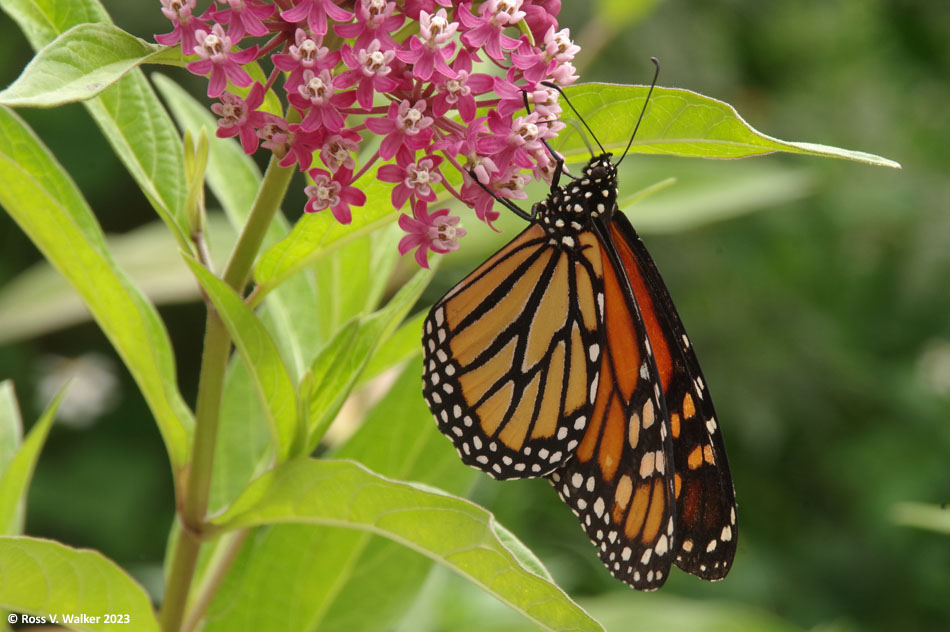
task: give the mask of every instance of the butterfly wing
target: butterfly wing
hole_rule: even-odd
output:
[[[673,451],[674,488],[676,499],[676,513],[674,561],[680,568],[703,579],[714,580],[723,578],[731,566],[736,549],[737,533],[735,493],[717,417],[697,358],[667,289],[653,261],[639,237],[624,215],[617,211],[609,225],[609,233],[629,281],[650,340],[669,414]]]
[[[534,223],[447,293],[431,310],[423,326],[424,375],[422,392],[442,432],[452,441],[464,462],[500,479],[535,477],[549,473],[568,460],[582,437],[592,409],[590,385],[598,369],[602,315],[597,307],[602,291],[600,249],[592,231],[580,232],[572,249],[552,241],[541,227]]]
[[[672,452],[669,422],[645,328],[620,261],[607,239],[601,238],[601,250],[605,304],[605,322],[598,378],[592,389],[595,393],[591,421],[573,459],[549,477],[561,497],[575,512],[588,536],[599,550],[600,558],[615,577],[640,590],[653,590],[665,583],[672,561],[675,513]]]

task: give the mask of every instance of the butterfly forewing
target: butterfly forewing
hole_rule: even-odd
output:
[[[645,335],[642,320],[631,298],[629,285],[607,243],[602,248],[605,294],[605,315],[604,346],[598,378],[592,392],[594,398],[591,422],[573,460],[549,477],[562,498],[577,515],[586,533],[598,549],[602,560],[614,576],[640,590],[657,589],[666,581],[672,561],[675,509],[669,426],[650,346]]]
[[[616,247],[644,320],[654,353],[669,415],[673,449],[674,479],[677,513],[674,561],[681,569],[705,579],[723,579],[731,566],[736,549],[737,533],[735,494],[718,419],[694,351],[666,287],[645,247],[626,218],[618,213],[609,225],[611,238]]]
[[[544,476],[567,461],[579,443],[591,412],[589,388],[598,366],[591,349],[599,349],[601,316],[596,308],[598,295],[602,294],[601,263],[593,233],[576,234],[572,249],[553,242],[541,227],[533,224],[446,294],[430,311],[423,328],[424,367],[423,394],[443,433],[451,439],[464,462],[501,479]]]

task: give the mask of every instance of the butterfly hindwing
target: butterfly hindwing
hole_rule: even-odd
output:
[[[430,311],[423,328],[424,371],[422,392],[443,433],[452,440],[463,461],[500,479],[535,477],[549,473],[567,461],[580,441],[591,410],[588,387],[598,367],[590,349],[599,347],[601,315],[597,312],[597,296],[602,294],[601,263],[592,232],[579,235],[573,249],[553,242],[541,227],[534,223],[447,293]]]
[[[651,341],[669,414],[673,448],[674,480],[677,510],[675,553],[674,561],[683,570],[708,580],[723,579],[731,566],[736,549],[737,533],[735,494],[718,419],[694,351],[667,289],[650,255],[626,217],[617,212],[609,225],[610,234],[630,282]]]
[[[573,509],[588,536],[599,550],[599,556],[614,576],[638,589],[651,591],[665,583],[671,565],[674,539],[675,513],[671,440],[666,411],[649,342],[628,282],[611,245],[605,242],[602,248],[605,295],[605,325],[600,370],[591,392],[594,396],[591,422],[572,460],[549,477],[563,500]]]

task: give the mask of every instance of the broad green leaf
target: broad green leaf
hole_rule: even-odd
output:
[[[305,215],[299,219],[288,236],[268,249],[260,258],[255,268],[255,277],[263,293],[271,290],[291,275],[325,256],[334,249],[386,225],[396,217],[398,212],[392,205],[390,199],[391,186],[376,179],[376,170],[371,170],[358,179],[354,185],[366,193],[368,202],[362,207],[353,207],[353,218],[350,225],[340,225],[329,211]]]
[[[841,158],[876,165],[900,168],[898,163],[876,155],[810,143],[782,141],[765,135],[748,125],[729,104],[683,89],[656,87],[630,151],[640,153],[723,159],[740,158],[782,152]],[[605,149],[616,154],[622,153],[634,129],[649,87],[594,83],[569,86],[565,91]],[[585,160],[590,156],[580,131],[581,126],[566,108],[562,120],[573,123],[560,133],[554,147],[570,160]]]
[[[160,217],[171,229],[180,247],[186,250],[190,248],[184,215],[184,203],[187,189],[184,177],[182,143],[172,123],[139,69],[135,69],[97,97],[83,102],[118,156]],[[39,50],[74,26],[90,22],[111,24],[111,19],[97,0],[0,0],[0,7],[11,16],[23,32],[34,50]]]
[[[154,308],[116,265],[106,251],[101,231],[92,213],[73,184],[41,143],[18,118],[5,108],[0,107],[0,136],[7,140],[0,147],[0,203],[20,226],[44,255],[80,294],[98,324],[114,346],[139,386],[155,418],[166,445],[176,475],[186,462],[192,424],[191,414],[178,392],[172,348],[163,324]]]
[[[376,377],[385,371],[419,354],[422,350],[421,337],[422,328],[427,312],[422,311],[403,322],[395,332],[378,347],[360,377],[360,384]]]
[[[477,584],[522,614],[538,627],[548,630],[599,630],[603,629],[557,587],[520,565],[514,555],[494,534],[492,514],[465,500],[447,495],[423,491],[409,484],[382,477],[353,462],[298,459],[283,464],[254,482],[229,510],[213,520],[214,524],[230,529],[279,523],[298,523],[345,527],[370,532],[393,540],[448,567]]]
[[[30,483],[37,461],[65,392],[67,385],[54,399],[32,428],[18,451],[8,466],[0,471],[0,535],[20,535],[23,527],[23,512]]]
[[[90,315],[81,298],[61,275],[45,260],[35,264],[0,288],[0,342],[33,337],[89,320]],[[123,234],[107,236],[107,248],[118,266],[126,271],[136,286],[155,304],[180,303],[199,299],[200,293],[189,270],[182,260],[174,239],[163,223],[156,221]],[[220,267],[236,235],[220,213],[212,213],[207,216],[207,235],[213,260]]]
[[[313,377],[312,398],[306,403],[308,407],[308,452],[314,449],[357,381],[360,375],[380,341],[385,340],[402,320],[427,286],[435,271],[435,267],[428,270],[420,269],[382,309],[361,320],[355,332],[349,333],[348,328],[317,357],[311,371]]]
[[[0,606],[16,613],[28,613],[36,616],[57,617],[56,623],[76,630],[101,631],[125,631],[158,632],[159,628],[149,599],[143,588],[114,563],[95,551],[75,549],[53,541],[33,538],[0,536]],[[96,623],[69,622],[64,617],[79,617],[82,613],[92,617],[109,613],[129,615],[129,623],[107,623],[101,615]]]
[[[898,524],[950,535],[950,507],[913,502],[903,502],[895,505],[893,511],[893,520]]]
[[[270,335],[255,314],[233,290],[191,257],[185,256],[186,262],[213,303],[225,324],[250,374],[261,401],[275,445],[277,458],[282,461],[291,455],[297,438],[297,403],[295,391],[286,367]]]
[[[3,380],[0,384],[0,473],[6,469],[21,445],[23,428],[21,415],[17,401],[12,380]]]
[[[12,107],[53,107],[94,97],[151,56],[160,51],[160,47],[146,42],[109,23],[79,24],[59,36],[40,50],[16,81],[0,93],[0,103]]]
[[[255,630],[256,622],[266,622],[278,629],[353,632],[387,629],[402,615],[430,570],[432,561],[392,541],[363,532],[304,525],[278,525],[255,532],[218,595],[209,617],[209,631]],[[451,493],[464,494],[478,473],[462,464],[454,451],[438,430],[421,396],[421,366],[418,360],[409,366],[356,432],[333,456],[357,460],[388,477],[430,482]],[[363,606],[370,599],[375,606],[370,610]]]

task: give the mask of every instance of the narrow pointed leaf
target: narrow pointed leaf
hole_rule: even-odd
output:
[[[0,107],[0,136],[7,140],[0,146],[0,203],[45,256],[82,297],[96,321],[113,344],[140,388],[157,422],[176,473],[183,467],[187,457],[192,421],[191,414],[178,391],[172,348],[163,324],[156,311],[108,255],[100,229],[92,213],[68,176],[22,121],[6,108]]]
[[[22,420],[16,397],[12,380],[3,380],[0,384],[0,472],[5,470],[18,450],[22,442]]]
[[[100,632],[125,631],[158,632],[158,625],[149,599],[143,588],[113,562],[95,551],[75,549],[53,541],[34,538],[0,536],[0,607],[15,613],[27,613],[48,618],[52,613],[58,617],[56,623],[67,625],[70,629]],[[78,617],[83,614],[99,618],[94,622],[64,623],[63,615]],[[103,615],[108,613],[129,615],[129,623],[106,622]]]
[[[525,568],[495,534],[492,514],[461,498],[421,490],[411,485],[382,477],[353,462],[298,459],[284,464],[255,481],[228,511],[214,520],[215,524],[229,529],[279,523],[317,524],[363,530],[392,539],[450,568],[483,588],[545,630],[602,630],[600,626],[557,587]]]
[[[297,432],[297,407],[295,391],[286,367],[272,338],[256,315],[232,289],[191,257],[186,256],[186,261],[220,314],[251,376],[268,419],[278,456],[282,460],[287,458],[293,449]]]
[[[68,384],[54,399],[31,429],[20,448],[8,466],[0,472],[0,535],[20,535],[23,527],[23,511],[29,486],[37,462]]]
[[[781,152],[840,158],[876,165],[900,168],[898,163],[876,155],[811,143],[782,141],[763,134],[746,123],[731,105],[685,89],[656,87],[630,151],[640,153],[723,159],[731,159]],[[648,87],[597,83],[569,86],[564,91],[606,150],[618,154],[622,153],[632,134],[647,95]],[[569,158],[585,160],[590,156],[581,133],[582,126],[566,107],[562,120],[574,123],[561,132],[554,146]]]
[[[430,269],[420,269],[382,309],[360,320],[358,326],[351,325],[344,328],[315,360],[312,369],[313,381],[312,396],[308,403],[308,452],[314,449],[356,383],[380,341],[386,340],[412,307],[430,281],[435,271],[435,265]]]

